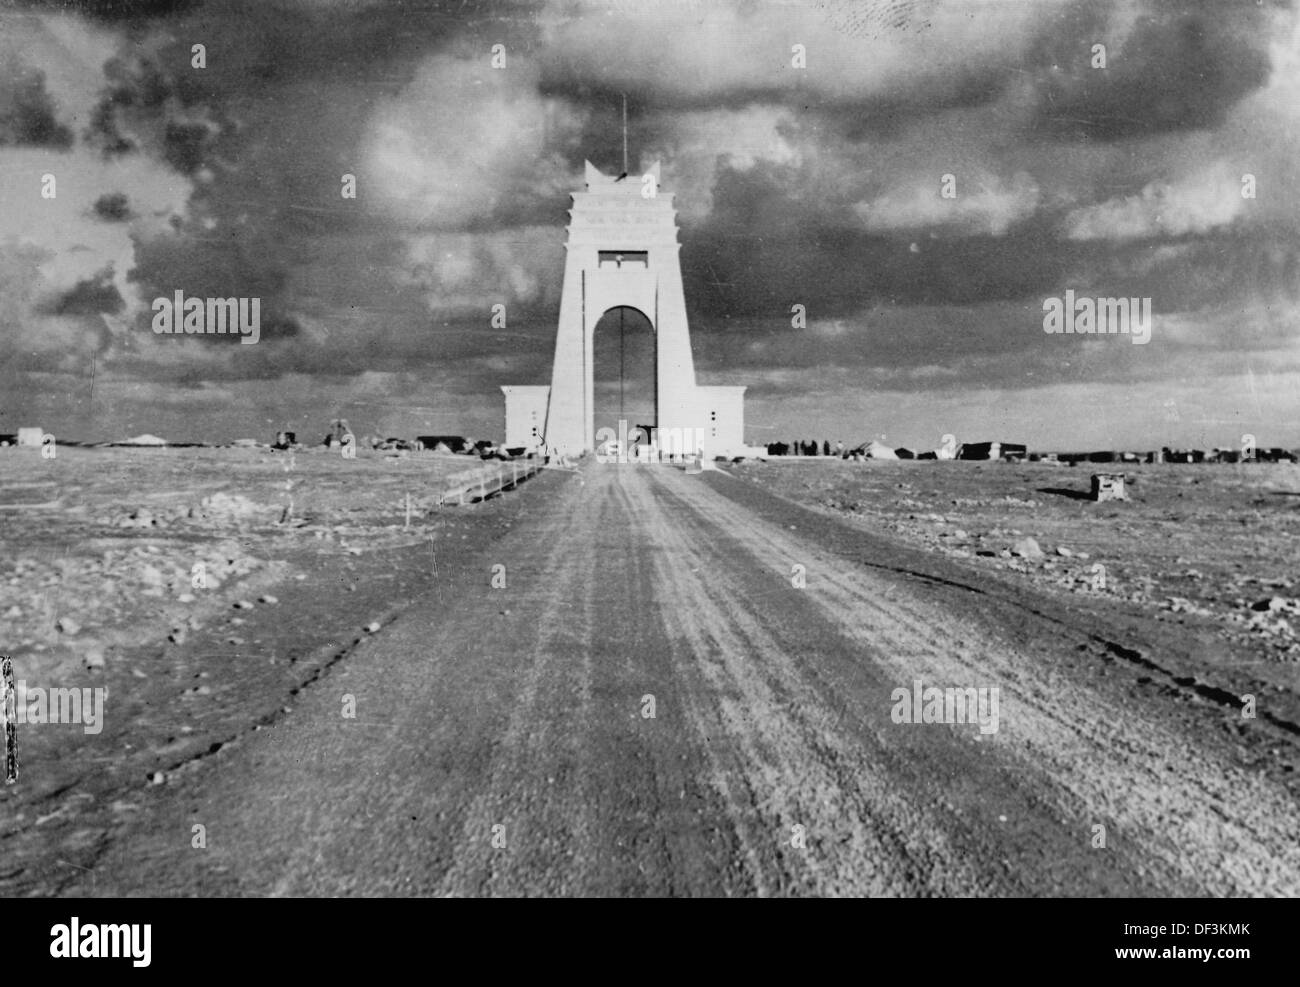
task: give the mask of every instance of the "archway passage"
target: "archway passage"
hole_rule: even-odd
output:
[[[657,425],[656,364],[656,334],[648,317],[638,309],[628,306],[608,308],[593,329],[593,424],[598,446],[602,429],[610,429],[604,435],[627,436],[628,445],[648,443],[646,427]],[[620,429],[620,421],[627,423]]]

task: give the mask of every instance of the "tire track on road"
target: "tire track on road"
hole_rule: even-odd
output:
[[[821,894],[970,894],[986,884],[949,844],[943,830],[925,808],[912,805],[894,791],[863,748],[839,730],[841,717],[807,683],[807,672],[767,627],[735,578],[736,567],[748,567],[749,559],[725,552],[730,528],[755,523],[752,517],[734,515],[720,524],[702,525],[691,510],[667,511],[684,502],[665,496],[664,484],[681,475],[658,469],[641,475],[650,482],[636,485],[639,511],[657,518],[657,537],[669,550],[659,554],[658,584],[678,619],[665,630],[680,641],[681,661],[698,669],[696,719],[714,714],[739,755],[717,776],[717,785],[734,803],[739,790],[751,793],[754,820],[747,822],[746,844],[755,849],[784,841],[778,876],[796,883],[773,890]],[[797,854],[789,843],[792,825],[805,825],[810,851]],[[751,848],[750,864],[768,870],[772,856]]]
[[[1037,780],[1036,786],[1065,819],[1077,819],[1082,839],[1094,822],[1113,823],[1118,848],[1135,871],[1150,870],[1167,890],[1186,889],[1199,894],[1300,894],[1300,828],[1289,792],[1226,763],[1198,764],[1186,760],[1189,739],[1166,729],[1152,711],[1116,711],[1113,702],[1052,669],[1041,655],[1010,646],[979,626],[941,613],[941,603],[922,602],[908,587],[891,586],[879,576],[755,518],[740,526],[734,523],[740,505],[678,473],[659,478],[714,529],[729,530],[762,566],[780,572],[794,560],[808,560],[810,598],[867,652],[897,671],[901,686],[916,677],[934,685],[1000,685],[1005,699],[997,746],[1013,754]],[[966,642],[984,640],[986,647],[971,647]],[[951,642],[948,648],[938,647],[936,638]]]

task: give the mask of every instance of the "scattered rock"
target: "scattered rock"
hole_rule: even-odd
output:
[[[1016,541],[1012,549],[1012,553],[1018,557],[1031,558],[1042,558],[1044,554],[1036,540],[1031,537],[1026,537]]]
[[[57,621],[56,626],[59,632],[70,636],[75,635],[80,632],[81,628],[78,622],[74,619],[70,617],[64,616]]]
[[[258,598],[258,602],[265,604],[273,605],[279,602],[277,597],[269,594],[264,594]]]
[[[1180,597],[1170,597],[1165,602],[1165,607],[1174,613],[1184,613],[1196,616],[1213,616],[1213,611],[1188,599]]]
[[[254,604],[252,602],[245,600],[239,600],[233,604],[235,609],[244,610],[250,610],[254,608]]]
[[[177,598],[178,602],[185,604],[194,602],[196,598],[193,594],[186,592],[181,594]]]
[[[368,633],[374,633],[378,632],[381,626],[379,622],[371,622],[365,626],[364,630]]]
[[[1065,546],[1059,546],[1055,549],[1057,554],[1062,557],[1068,558],[1072,557],[1074,553],[1070,549]]]
[[[1300,613],[1300,607],[1297,606],[1296,601],[1278,596],[1273,596],[1267,599],[1257,601],[1251,606],[1252,610],[1264,612],[1277,612]]]
[[[188,516],[195,519],[222,521],[232,521],[250,519],[263,510],[267,510],[242,495],[231,495],[219,492],[202,499],[198,507],[189,509]]]

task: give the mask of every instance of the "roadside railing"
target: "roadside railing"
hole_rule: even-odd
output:
[[[454,506],[483,500],[494,494],[514,488],[520,483],[540,472],[545,464],[540,457],[531,456],[523,460],[498,461],[456,474],[448,478],[436,501],[438,506]]]

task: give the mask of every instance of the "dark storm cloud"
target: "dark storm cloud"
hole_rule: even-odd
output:
[[[21,5],[27,9],[60,12],[75,12],[110,22],[169,16],[184,12],[198,5],[202,0],[21,0]]]
[[[110,222],[119,222],[129,219],[131,215],[128,197],[121,193],[108,193],[97,199],[93,207],[96,215]]]
[[[171,298],[177,290],[194,297],[256,297],[261,299],[262,340],[270,341],[297,335],[298,325],[285,311],[285,290],[289,274],[278,246],[270,240],[232,237],[209,240],[180,234],[170,237],[159,237],[137,247],[138,269],[132,277],[146,298]],[[141,322],[148,325],[148,315]]]
[[[129,57],[112,57],[104,64],[104,74],[106,82],[84,135],[85,139],[99,145],[106,156],[125,154],[138,150],[137,142],[123,134],[123,117],[146,118],[158,114],[175,87],[154,60],[139,54]]]
[[[1171,352],[1255,354],[1293,342],[1300,303],[1300,248],[1295,229],[1295,92],[1285,87],[1282,5],[1182,0],[866,0],[624,3],[607,0],[484,4],[321,0],[197,0],[191,3],[27,3],[28,11],[84,13],[50,20],[49,35],[86,63],[72,79],[51,42],[0,81],[0,144],[62,151],[59,201],[43,214],[22,203],[19,244],[40,244],[40,261],[0,251],[0,276],[39,318],[12,322],[48,364],[109,340],[98,314],[115,315],[112,357],[125,375],[164,385],[319,377],[344,391],[373,373],[422,373],[494,400],[498,382],[546,382],[563,264],[566,211],[588,157],[606,170],[621,168],[620,95],[629,95],[632,169],[660,159],[678,207],[688,308],[702,373],[737,372],[753,398],[795,396],[815,379],[832,387],[967,388],[1134,379],[1173,372],[1141,347],[1090,356],[1041,333],[1041,300],[1070,287],[1099,295],[1151,295]],[[261,296],[261,346],[201,346],[151,336],[148,301],[181,290],[192,296]],[[948,202],[937,193],[942,173],[957,175],[961,194]],[[1258,203],[1238,194],[1244,171],[1259,175]],[[492,44],[506,44],[510,63],[500,72],[488,63]],[[495,303],[509,309],[507,330],[487,332]],[[1107,69],[1091,68],[1091,44],[1107,44]],[[807,306],[809,329],[790,326],[792,304]],[[6,167],[45,170],[46,159],[12,158]],[[340,197],[341,175],[357,177],[357,199]],[[206,68],[191,66],[191,44],[206,45]],[[807,49],[806,71],[790,65],[794,43]],[[25,278],[43,290],[18,295]]]
[[[1061,17],[1060,30],[1045,32],[1037,63],[1039,74],[1039,126],[1063,138],[1104,140],[1219,125],[1232,105],[1267,82],[1270,70],[1268,21],[1256,0],[1151,0],[1141,5],[1134,24],[1123,24],[1129,4],[1081,0]],[[1105,67],[1094,67],[1092,45],[1105,45]]]
[[[873,235],[840,209],[810,209],[783,191],[796,178],[779,166],[759,165],[745,172],[720,168],[711,215],[682,250],[693,297],[710,314],[758,315],[795,300],[814,305],[828,317],[839,317],[876,302],[928,305],[974,303],[1023,298],[1042,291],[1056,281],[1080,251],[1077,244],[1057,242],[1050,221],[1039,219],[1020,224],[1002,237],[929,235],[923,230],[914,232],[915,238]]]
[[[815,306],[824,317],[842,317],[878,302],[921,306],[977,304],[1036,299],[1052,294],[1068,278],[1078,290],[1095,289],[1102,295],[1150,295],[1157,310],[1199,307],[1237,296],[1293,298],[1299,244],[1280,233],[1262,241],[1258,234],[1226,233],[1210,237],[1155,238],[1129,243],[1071,240],[1059,235],[1063,210],[1049,211],[1014,226],[1003,236],[955,236],[918,229],[903,237],[875,235],[826,215],[811,215],[781,191],[780,168],[759,166],[745,173],[721,169],[710,216],[683,246],[683,267],[692,299],[702,315],[763,316],[797,301]],[[1164,241],[1184,247],[1166,254],[1156,249]]]
[[[125,303],[109,275],[105,274],[97,278],[80,282],[70,290],[46,305],[45,310],[50,315],[94,315],[100,313],[118,313],[125,307]]]
[[[53,101],[45,88],[45,74],[38,69],[20,64],[15,59],[0,62],[0,145],[32,146],[65,149],[71,146],[73,139],[71,129],[57,120]]]

